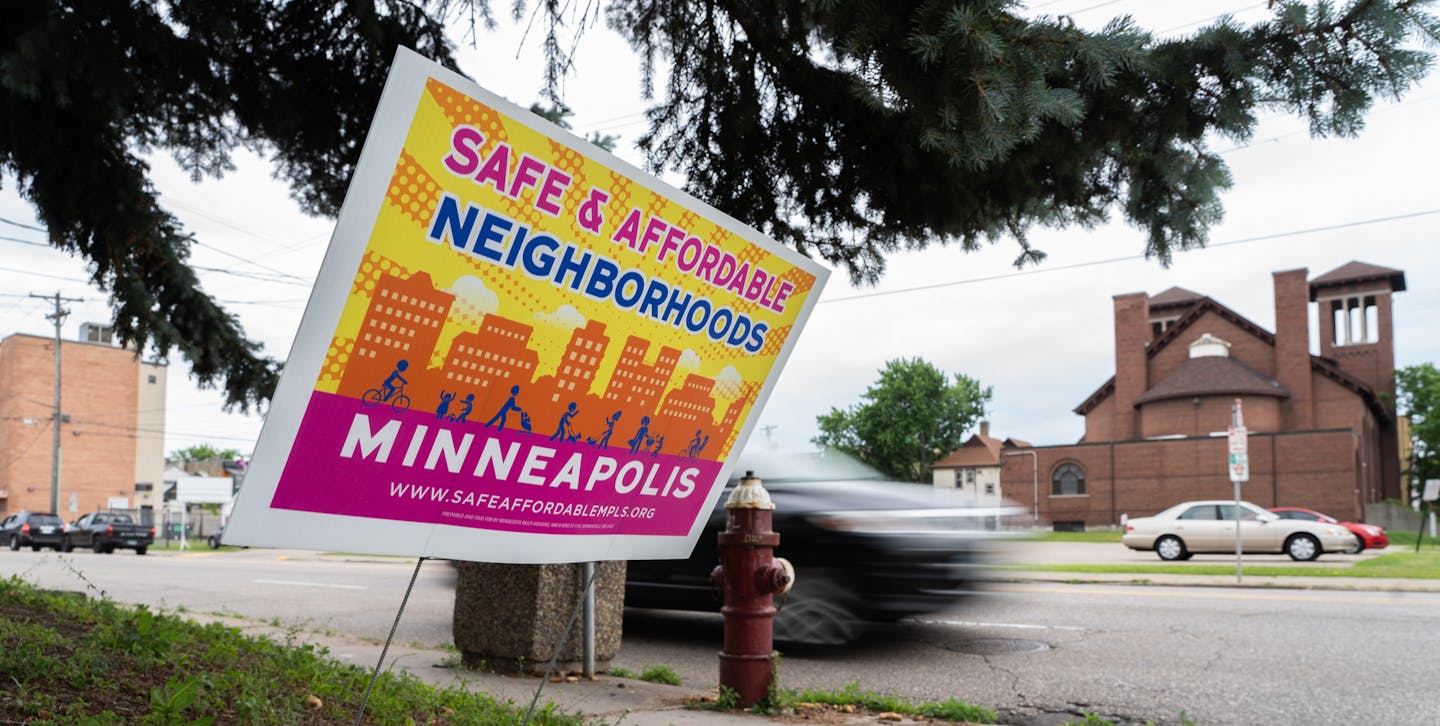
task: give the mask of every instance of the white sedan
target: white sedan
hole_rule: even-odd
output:
[[[1235,553],[1236,525],[1234,500],[1188,501],[1175,505],[1153,516],[1128,520],[1122,540],[1123,544],[1133,550],[1154,551],[1164,560],[1185,560],[1196,554]],[[1240,506],[1240,531],[1242,552],[1252,554],[1286,554],[1296,561],[1314,560],[1324,552],[1343,552],[1354,546],[1354,537],[1346,528],[1338,524],[1283,519],[1253,504],[1241,501]]]

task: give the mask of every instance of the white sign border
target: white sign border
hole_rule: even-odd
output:
[[[372,553],[503,563],[550,563],[687,557],[731,475],[735,454],[742,450],[830,274],[828,269],[652,175],[480,87],[476,82],[444,67],[405,47],[399,48],[288,359],[261,430],[252,461],[223,536],[225,544]],[[755,243],[769,242],[767,250],[816,277],[737,438],[687,536],[621,535],[559,535],[508,532],[457,526],[296,511],[269,507],[317,381],[353,281],[385,199],[391,177],[429,78],[435,79],[560,142],[581,150],[594,160],[687,207],[690,211]]]

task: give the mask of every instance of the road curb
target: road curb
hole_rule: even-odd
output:
[[[1026,570],[999,575],[991,574],[986,577],[987,583],[1008,582],[1044,582],[1068,584],[1234,588],[1375,592],[1440,592],[1440,580],[1429,579],[1297,576],[1247,576],[1238,584],[1233,576],[1133,573],[1079,573],[1037,570]]]

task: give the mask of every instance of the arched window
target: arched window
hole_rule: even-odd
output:
[[[1052,476],[1052,494],[1057,496],[1074,495],[1085,495],[1085,473],[1081,467],[1073,463],[1065,463],[1056,468]]]

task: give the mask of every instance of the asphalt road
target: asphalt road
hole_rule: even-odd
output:
[[[786,687],[836,689],[853,682],[863,689],[926,700],[956,698],[997,708],[1014,721],[1046,722],[1046,714],[1092,712],[1119,721],[1176,723],[1182,710],[1200,726],[1231,724],[1440,724],[1440,708],[1433,696],[1440,594],[1027,583],[996,583],[987,596],[945,615],[874,628],[861,642],[843,649],[786,649],[779,670]],[[0,575],[19,574],[46,587],[103,589],[114,599],[201,612],[228,613],[305,628],[384,638],[413,569],[413,560],[341,562],[262,549],[180,556],[150,556],[0,552]],[[627,611],[622,651],[614,664],[637,671],[650,664],[667,664],[691,685],[715,683],[721,627],[718,616],[635,610]],[[439,645],[448,642],[454,572],[444,563],[425,564],[396,636],[399,643]]]

